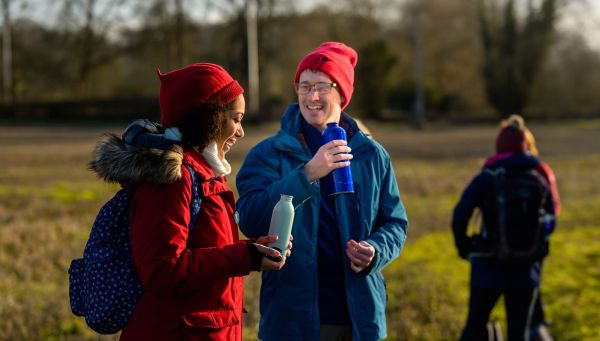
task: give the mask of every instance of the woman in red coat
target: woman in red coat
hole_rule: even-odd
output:
[[[127,148],[116,154],[109,143],[96,151],[98,160],[106,153],[112,152],[111,162],[106,165],[112,173],[129,172],[128,177],[137,187],[131,206],[131,237],[134,262],[145,290],[130,320],[121,333],[120,340],[242,340],[242,326],[243,276],[254,270],[278,270],[286,263],[277,250],[267,247],[276,237],[262,237],[252,242],[238,240],[238,221],[233,193],[227,185],[225,176],[232,171],[224,155],[244,133],[241,123],[245,107],[242,87],[220,66],[207,63],[199,63],[165,74],[158,72],[161,83],[160,93],[161,123],[166,130],[164,136],[169,147],[166,151],[153,148]],[[191,233],[188,228],[192,195],[192,178],[185,164],[192,169],[202,192],[201,209]],[[263,255],[279,258],[278,262],[269,259]]]

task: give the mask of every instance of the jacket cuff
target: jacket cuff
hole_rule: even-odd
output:
[[[247,243],[248,250],[250,255],[251,263],[251,270],[254,271],[260,271],[261,267],[261,264],[263,255],[253,243]]]

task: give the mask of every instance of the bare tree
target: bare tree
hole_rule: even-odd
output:
[[[248,99],[249,105],[248,110],[250,114],[258,114],[260,109],[259,100],[259,66],[258,43],[257,20],[258,8],[256,2],[253,0],[248,0],[246,4],[246,21],[248,61]]]
[[[241,43],[240,49],[246,52],[241,54],[244,59],[247,73],[247,79],[248,113],[251,115],[257,115],[260,110],[260,96],[259,89],[261,68],[260,70],[260,49],[262,36],[259,27],[261,20],[261,16],[266,17],[273,15],[277,7],[277,3],[272,0],[229,0],[224,3],[220,1],[210,1],[211,5],[218,10],[225,21],[232,23],[234,27],[237,26],[236,32],[245,32],[245,38]],[[280,6],[288,4],[288,1],[280,1]]]
[[[2,0],[3,22],[3,39],[2,54],[3,58],[2,62],[3,68],[3,94],[5,103],[12,103],[14,99],[13,79],[12,50],[12,25],[10,13],[10,0]]]
[[[63,8],[60,14],[61,19],[60,22],[67,30],[73,32],[76,36],[76,48],[78,57],[75,88],[76,93],[81,97],[86,97],[88,92],[88,86],[87,81],[92,71],[116,57],[114,53],[106,49],[98,48],[107,42],[109,31],[114,29],[114,24],[118,22],[120,17],[115,14],[117,9],[127,1],[125,0],[65,0],[63,4]]]
[[[423,129],[426,121],[425,106],[424,81],[424,58],[422,36],[422,24],[424,7],[422,3],[418,2],[413,4],[411,11],[412,20],[411,39],[413,47],[415,83],[414,119],[414,123],[418,129]]]
[[[97,0],[85,0],[84,6],[85,14],[84,25],[81,32],[81,42],[80,61],[78,73],[78,80],[80,88],[85,92],[85,83],[92,67],[92,59],[91,61],[94,45],[94,34],[92,24],[93,26],[95,18],[94,8]]]
[[[185,47],[185,24],[184,7],[182,3],[183,0],[175,0],[175,21],[174,25],[175,47],[175,59],[179,66],[182,66],[184,63]]]

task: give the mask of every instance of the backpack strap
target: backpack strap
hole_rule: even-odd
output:
[[[186,167],[191,177],[192,183],[192,199],[190,203],[190,222],[188,227],[190,235],[193,230],[198,216],[200,212],[203,195],[202,187],[200,182],[198,182],[197,177],[195,172],[190,165],[186,164],[182,164]]]
[[[494,170],[486,168],[486,172],[492,175],[493,179],[493,183],[494,189],[493,191],[497,208],[497,222],[498,226],[496,238],[499,238],[501,251],[507,253],[508,253],[508,240],[506,228],[506,199],[504,191],[502,187],[501,178],[506,172],[506,170],[504,167],[500,167]]]
[[[504,207],[505,201],[501,188],[499,176],[505,173],[507,171],[502,167],[491,169],[487,167],[483,169],[483,173],[488,174],[492,177],[492,187],[493,201],[492,205],[496,208],[496,212],[498,212],[497,222],[498,225],[504,225],[504,221],[503,215],[499,213],[504,211]],[[489,231],[484,230],[484,239],[487,239],[489,236]]]

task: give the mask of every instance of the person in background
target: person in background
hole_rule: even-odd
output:
[[[490,225],[496,215],[489,202],[494,202],[494,183],[493,176],[485,170],[493,171],[499,168],[510,170],[536,170],[544,179],[549,189],[546,193],[544,208],[546,212],[553,216],[558,212],[559,204],[554,174],[549,166],[535,157],[529,150],[536,146],[528,147],[527,131],[521,116],[514,115],[501,124],[501,129],[496,140],[496,153],[485,161],[483,172],[476,176],[466,188],[454,210],[452,225],[456,245],[460,256],[471,261],[471,271],[469,310],[466,324],[461,336],[460,340],[481,340],[487,338],[486,325],[492,309],[500,296],[504,296],[505,302],[509,340],[529,340],[529,332],[532,319],[532,312],[537,299],[541,274],[541,259],[527,264],[509,264],[488,256],[489,246],[480,236],[467,237],[467,226],[474,210],[478,208],[482,210],[484,226]],[[553,231],[555,222],[553,219],[548,235]]]
[[[121,340],[242,340],[242,324],[243,276],[252,271],[281,269],[290,253],[291,243],[283,255],[266,245],[276,240],[274,236],[259,237],[252,241],[239,241],[238,225],[234,195],[227,185],[226,176],[230,174],[231,168],[224,155],[245,134],[241,123],[245,110],[243,89],[221,66],[208,63],[197,63],[165,74],[158,72],[161,84],[160,88],[161,128],[165,128],[162,146],[153,145],[144,130],[137,138],[129,138],[130,128],[124,134],[127,144],[113,136],[99,145],[92,166],[102,177],[116,180],[136,188],[131,207],[131,240],[134,263],[145,290],[140,299],[131,318],[120,335]],[[200,211],[193,230],[187,230],[190,219],[190,202],[193,190],[191,172],[195,173],[201,198]]]
[[[535,138],[531,130],[526,127],[525,122],[522,116],[514,114],[507,119],[501,121],[500,126],[501,128],[505,128],[509,126],[515,126],[522,127],[524,134],[526,148],[524,150],[536,158],[538,158],[539,164],[538,172],[548,181],[549,186],[552,196],[552,200],[554,204],[555,215],[558,216],[560,212],[561,207],[559,194],[556,182],[556,178],[554,172],[548,164],[541,160],[539,160],[539,150],[538,150]],[[491,166],[495,163],[512,155],[512,152],[506,152],[502,151],[488,158],[484,163],[484,167]]]
[[[532,340],[550,341],[553,339],[549,331],[543,308],[541,290],[540,290],[536,299],[532,316],[530,338]],[[552,170],[547,164],[540,160],[541,173],[549,183],[555,210],[555,216],[558,217],[560,212],[560,199],[555,176]],[[525,126],[525,122],[522,116],[514,114],[509,117],[508,119],[501,122],[501,126],[511,125],[513,121],[521,121],[525,129],[525,138],[528,152],[537,158],[539,158],[539,151],[537,147],[536,141],[534,136],[530,129]]]
[[[287,260],[286,267],[278,272],[263,272],[260,299],[261,313],[258,336],[262,340],[381,340],[387,336],[385,314],[387,297],[381,270],[400,254],[406,240],[408,223],[389,155],[380,144],[365,135],[351,116],[344,111],[352,98],[355,66],[357,62],[357,54],[354,49],[340,42],[326,42],[307,54],[299,63],[294,76],[294,85],[299,100],[288,107],[281,120],[281,129],[277,134],[259,143],[247,155],[236,179],[239,194],[238,207],[241,219],[240,228],[245,235],[252,237],[263,235],[267,232],[272,209],[281,194],[292,195],[296,211],[292,232],[294,236],[294,255]],[[324,184],[324,178],[334,170],[349,165],[351,170],[355,193],[331,195],[331,189]],[[321,135],[329,122],[335,122],[345,129],[348,141],[334,140],[321,146]]]

